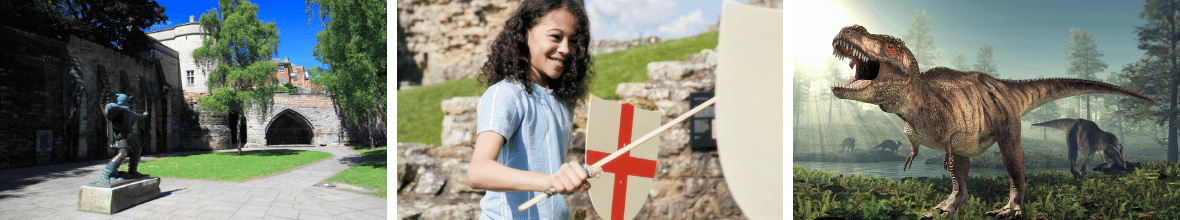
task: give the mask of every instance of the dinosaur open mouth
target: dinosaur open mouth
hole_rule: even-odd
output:
[[[834,52],[832,53],[840,59],[849,59],[849,67],[853,69],[855,73],[851,79],[846,83],[832,86],[835,88],[853,89],[857,90],[866,88],[873,80],[877,78],[881,67],[881,63],[868,56],[862,51],[846,41],[841,40],[833,41]]]

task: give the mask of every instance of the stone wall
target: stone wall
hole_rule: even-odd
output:
[[[638,39],[622,40],[595,40],[590,42],[589,46],[591,55],[596,55],[610,53],[615,51],[624,50],[634,47],[639,46],[652,44],[651,38],[636,38]],[[655,42],[657,43],[663,40],[657,37],[656,36]]]
[[[440,102],[444,113],[442,138],[444,147],[410,143],[398,143],[397,152],[398,219],[441,219],[470,218],[480,213],[478,202],[485,191],[471,189],[466,180],[476,128],[475,111],[479,97],[457,97]],[[655,180],[648,199],[636,219],[739,219],[744,217],[731,195],[722,174],[717,150],[695,151],[688,146],[690,138],[686,124],[681,124],[660,135],[662,142],[658,156]],[[713,78],[717,60],[716,52],[706,49],[697,54],[688,54],[686,61],[654,62],[648,65],[649,82],[620,84],[617,93],[627,101],[649,110],[659,110],[665,114],[664,124],[688,110],[688,92],[713,92]],[[591,206],[587,193],[576,193],[566,197],[574,219],[600,219]],[[572,145],[567,153],[567,161],[582,161],[584,157],[585,129],[576,128]],[[575,124],[584,124],[586,111],[584,106],[576,110]]]
[[[167,138],[170,133],[175,133],[174,125],[183,120],[170,112],[180,98],[178,93],[169,89],[167,70],[176,66],[175,51],[158,45],[153,51],[132,55],[73,36],[61,40],[45,37],[6,27],[0,27],[0,76],[6,80],[0,81],[0,117],[5,118],[5,124],[0,127],[0,169],[106,158],[116,153],[108,147],[106,122],[101,112],[104,105],[113,101],[113,93],[124,93],[134,96],[132,109],[151,112],[140,132],[144,137],[143,154],[172,151],[180,141]]]
[[[305,121],[312,129],[314,137],[311,142],[313,146],[341,146],[349,141],[349,136],[342,127],[347,120],[341,116],[330,96],[316,93],[298,94],[281,93],[274,93],[273,104],[264,116],[259,117],[258,109],[253,109],[247,116],[247,143],[256,143],[263,146],[267,146],[266,135],[271,124],[281,114],[285,112],[293,113],[298,118]]]
[[[428,85],[477,75],[479,69],[487,59],[490,50],[488,46],[501,31],[506,20],[520,4],[520,0],[417,0],[413,1],[397,1],[399,34],[405,33],[398,37],[398,42],[405,42],[407,55],[412,58],[422,73],[421,85]],[[399,56],[403,55],[399,48]]]

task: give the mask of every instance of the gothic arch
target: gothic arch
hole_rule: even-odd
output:
[[[265,137],[267,145],[310,145],[314,143],[315,129],[314,125],[302,114],[292,109],[284,109],[269,119],[266,125]]]

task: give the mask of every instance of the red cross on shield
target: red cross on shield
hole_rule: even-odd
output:
[[[593,207],[599,216],[605,219],[634,219],[646,201],[652,187],[660,141],[658,136],[642,144],[603,165],[601,176],[588,179],[593,187],[589,191]],[[586,164],[592,164],[661,126],[662,115],[658,112],[638,109],[629,104],[607,101],[591,95],[588,108],[586,150]]]

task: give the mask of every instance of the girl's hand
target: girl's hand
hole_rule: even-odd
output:
[[[587,191],[590,187],[590,183],[586,181],[587,175],[586,171],[582,167],[581,165],[575,162],[568,163],[562,164],[558,171],[547,176],[546,179],[549,183],[551,188],[557,192],[563,194],[569,194],[578,191]]]

